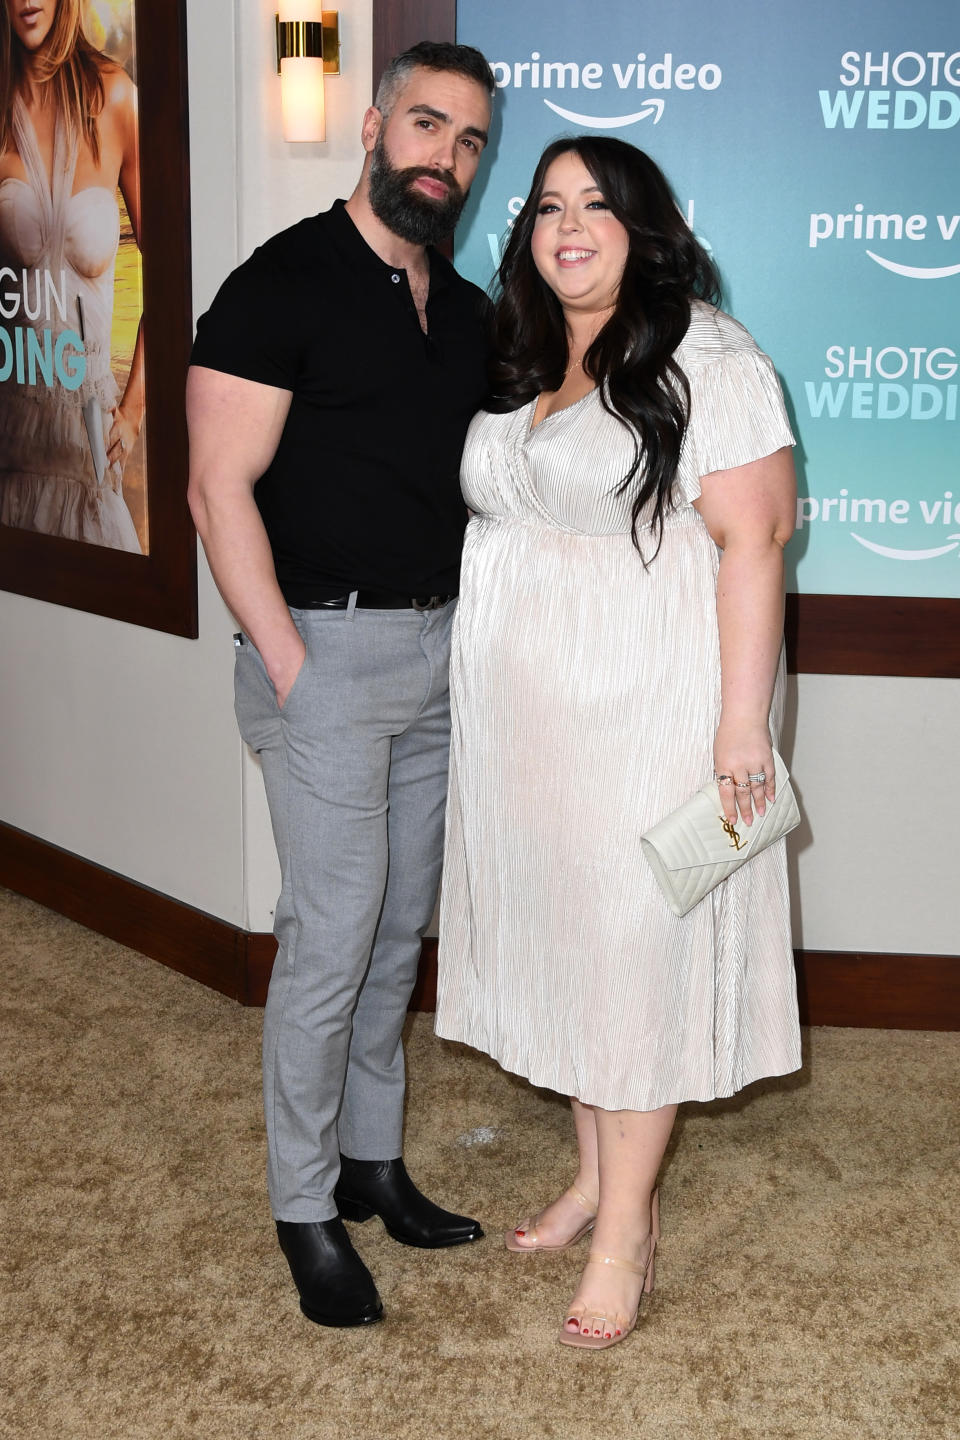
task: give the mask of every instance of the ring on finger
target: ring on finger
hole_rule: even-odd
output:
[[[725,785],[729,785],[734,783],[733,775],[724,774],[716,776],[717,783]]]
[[[767,778],[765,772],[760,771],[756,774],[752,774],[748,775],[748,781],[754,784],[764,784]]]
[[[735,782],[737,789],[747,789],[751,788],[749,779],[746,781],[741,781]]]

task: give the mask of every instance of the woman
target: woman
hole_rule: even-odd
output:
[[[656,1177],[679,1102],[728,1095],[759,1077],[795,1070],[800,1061],[783,844],[759,854],[682,919],[670,912],[640,851],[640,835],[717,773],[725,815],[747,825],[775,799],[771,728],[776,732],[782,703],[783,546],[792,532],[795,497],[790,432],[774,370],[744,329],[716,308],[717,272],[684,222],[662,173],[643,153],[613,138],[556,141],[542,156],[501,265],[492,401],[469,431],[461,474],[470,509],[453,662],[454,737],[441,922],[438,1034],[485,1049],[506,1068],[571,1097],[580,1164],[569,1190],[506,1237],[511,1251],[565,1248],[593,1229],[591,1253],[559,1336],[565,1344],[598,1347],[616,1343],[633,1329],[642,1292],[652,1290],[657,1233]]]
[[[4,0],[0,13],[0,265],[5,266],[5,324],[16,340],[0,417],[0,523],[139,553],[138,535],[122,496],[122,472],[144,420],[143,338],[138,334],[131,371],[120,402],[110,366],[110,336],[119,223],[116,188],[121,187],[138,243],[140,226],[135,88],[123,69],[89,45],[81,28],[80,0]]]

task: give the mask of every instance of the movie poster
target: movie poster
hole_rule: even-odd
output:
[[[140,239],[140,183],[134,0],[0,0],[0,525],[140,555],[149,554],[145,452],[145,388]]]

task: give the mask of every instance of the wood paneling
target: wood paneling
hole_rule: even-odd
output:
[[[793,672],[856,675],[881,675],[948,678],[960,677],[960,599],[914,599],[869,596],[793,595],[787,597],[786,628],[788,666]]]
[[[253,1006],[264,1006],[277,948],[276,940],[271,933],[253,932],[247,935],[247,946],[246,993],[244,1003]]]
[[[914,955],[828,951],[795,951],[800,1017],[803,1024],[848,1027],[960,1031],[960,956]],[[433,1010],[436,1002],[436,940],[424,943],[414,1009]]]
[[[960,956],[814,951],[796,952],[801,1019],[803,1023],[828,1026],[953,1031],[960,1029]]]
[[[436,1008],[437,990],[437,966],[438,942],[436,938],[425,938],[422,943],[421,956],[418,977],[411,999],[409,1009],[416,1011],[434,1012]]]
[[[0,883],[215,989],[245,1005],[263,1005],[277,944],[270,934],[249,933],[11,827],[0,825]],[[960,956],[873,954],[803,951],[796,955],[802,1021],[809,1024],[904,1029],[960,1030]],[[419,975],[410,1009],[431,1011],[436,1004],[437,940],[428,938],[423,943]]]
[[[383,70],[392,57],[422,40],[443,41],[456,39],[456,0],[373,0],[373,67],[372,94],[374,94]]]
[[[246,958],[247,934],[216,918],[10,826],[0,825],[0,882],[7,887],[243,1003],[247,1003]]]

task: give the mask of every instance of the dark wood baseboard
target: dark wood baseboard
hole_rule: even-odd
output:
[[[243,1004],[260,1004],[250,984],[260,973],[250,963],[250,940],[257,939],[239,928],[15,828],[0,823],[0,884],[205,984]]]
[[[276,942],[272,934],[260,932],[246,933],[247,944],[246,953],[247,962],[245,1004],[264,1006],[276,950]],[[428,937],[422,941],[419,970],[409,1007],[413,1011],[434,1011],[436,1006],[437,980],[437,939]]]
[[[801,1022],[805,1025],[951,1031],[960,1030],[960,956],[952,956],[798,950],[794,951]],[[437,941],[425,941],[416,993],[422,1002],[410,1008],[435,1010],[437,977]]]
[[[264,1004],[276,947],[272,935],[246,931],[12,827],[0,823],[0,884],[166,965],[248,1006]],[[897,954],[807,950],[795,952],[802,1021],[814,1025],[952,1031],[960,1030],[960,956]],[[428,938],[423,941],[419,974],[410,1009],[432,1011],[436,1004],[437,940]]]
[[[946,1031],[960,1031],[960,956],[795,950],[801,1022],[807,1024],[831,1026]]]
[[[0,823],[0,884],[137,951],[247,1006],[264,1005],[276,950],[275,938],[269,933],[249,932],[13,827]],[[411,1010],[435,1009],[437,940],[428,938],[423,941],[420,970],[411,1001]]]

